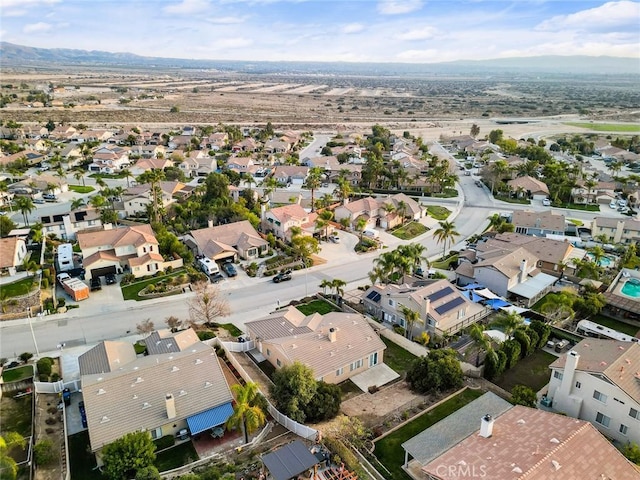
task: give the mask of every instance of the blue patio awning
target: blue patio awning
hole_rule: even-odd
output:
[[[229,417],[233,414],[233,408],[231,402],[230,402],[202,412],[187,418],[187,424],[192,435],[194,435],[204,431],[218,426],[226,422]]]
[[[484,287],[483,285],[476,283],[472,283],[472,284],[465,285],[465,286],[461,288],[464,290],[468,290],[483,289]]]
[[[488,299],[490,300],[486,300],[485,304],[495,310],[497,310],[503,307],[507,307],[512,305],[511,304],[501,299]]]
[[[475,303],[477,303],[485,299],[472,291],[464,291],[460,293],[468,299]]]

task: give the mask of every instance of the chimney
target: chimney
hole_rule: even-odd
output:
[[[167,393],[165,399],[166,409],[167,413],[167,417],[168,419],[172,419],[176,417],[176,412],[175,401],[173,396],[171,393]]]
[[[349,199],[348,198],[344,198],[343,201],[343,206],[345,206],[349,203]]]
[[[559,390],[561,393],[561,395],[565,397],[569,395],[574,384],[574,376],[579,362],[580,356],[576,351],[572,350],[566,354],[565,367],[562,373],[562,378]]]
[[[208,228],[212,228],[214,226],[213,224],[213,220],[209,219],[207,223],[208,224]]]
[[[480,436],[486,438],[490,438],[492,435],[494,420],[492,416],[487,414],[481,418]]]
[[[332,343],[336,342],[337,338],[337,332],[336,328],[332,327],[329,330],[329,332],[328,337],[331,343]]]
[[[527,275],[527,263],[526,259],[521,260],[520,268],[519,279],[519,283],[522,283],[526,281]]]

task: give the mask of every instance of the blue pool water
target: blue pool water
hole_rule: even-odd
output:
[[[598,265],[604,267],[608,267],[612,265],[613,261],[614,260],[610,257],[604,256],[599,260]],[[588,257],[593,261],[594,259],[593,255],[591,253],[587,253]]]
[[[622,293],[628,296],[635,298],[640,298],[640,280],[634,279],[633,278],[626,281],[621,290]]]

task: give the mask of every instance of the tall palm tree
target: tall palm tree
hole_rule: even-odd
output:
[[[346,281],[339,279],[335,279],[331,281],[331,288],[336,291],[335,292],[335,296],[336,300],[337,300],[344,295],[344,288],[347,284]]]
[[[253,382],[249,382],[245,385],[235,384],[230,387],[235,397],[235,404],[233,413],[226,422],[227,429],[241,427],[244,432],[245,443],[249,443],[248,435],[264,424],[266,419],[265,414],[262,409],[257,403],[259,393],[257,384]]]
[[[332,283],[331,280],[328,279],[324,279],[320,282],[319,287],[323,289],[323,294],[327,295],[326,294],[326,292],[327,288],[331,288],[332,287]]]
[[[35,207],[31,199],[27,197],[19,197],[15,203],[18,210],[22,213],[25,225],[29,226],[28,215],[33,211]]]
[[[407,338],[411,339],[413,330],[415,324],[421,321],[420,316],[418,312],[403,305],[401,308],[401,312],[405,320],[406,324],[405,335],[406,333]]]
[[[101,177],[97,177],[95,180],[96,185],[102,190],[102,189],[107,188],[107,184],[105,180]]]
[[[336,188],[334,190],[334,195],[342,202],[348,199],[351,193],[352,193],[352,189],[350,184],[348,180],[344,179],[338,179]]]
[[[73,175],[73,176],[76,180],[77,181],[82,181],[82,185],[85,186],[85,180],[84,176],[85,172],[82,170],[74,170]]]
[[[132,174],[131,170],[127,169],[122,169],[120,173],[126,179],[127,183],[127,188],[131,187],[130,186],[130,178],[133,178],[133,174]]]
[[[443,259],[445,256],[447,248],[447,244],[453,241],[456,237],[460,235],[455,229],[455,225],[451,222],[445,221],[440,221],[439,224],[440,227],[434,232],[434,236],[436,237],[437,243],[443,243]]]
[[[164,171],[155,169],[143,173],[138,178],[138,183],[146,183],[150,184],[151,188],[152,212],[152,221],[159,222],[159,198],[162,194],[158,192],[160,183],[165,177]]]
[[[319,167],[312,167],[309,171],[305,182],[305,186],[311,191],[311,210],[313,211],[315,208],[314,192],[321,186],[322,177],[323,173],[323,169]]]
[[[60,168],[57,168],[54,174],[54,175],[60,179],[59,181],[59,185],[62,186],[63,180],[66,180],[67,173],[66,172],[62,167],[58,167]]]
[[[0,438],[0,469],[2,472],[2,478],[6,478],[8,480],[14,480],[17,475],[18,467],[16,461],[9,455],[9,451],[15,447],[18,447],[24,449],[26,445],[26,440],[19,434],[15,432],[5,432]]]
[[[592,253],[591,254],[593,261],[596,265],[600,265],[601,260],[605,257],[605,252],[603,248],[598,245],[588,250]]]
[[[401,217],[401,225],[404,225],[405,221],[405,219],[406,211],[408,207],[407,203],[401,200],[397,203],[396,210],[400,215]]]
[[[495,318],[492,324],[502,329],[502,330],[507,337],[510,337],[513,332],[523,327],[524,325],[524,318],[516,312],[500,312]]]
[[[80,198],[76,198],[71,202],[70,207],[71,210],[75,210],[80,208],[85,205],[85,203],[84,199]]]

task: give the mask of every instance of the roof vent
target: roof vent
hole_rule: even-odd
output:
[[[177,366],[173,366],[171,370],[171,372],[176,372],[180,370]]]
[[[520,467],[516,466],[512,469],[512,472],[520,474],[524,472],[523,471]]]
[[[101,395],[106,393],[107,392],[103,389],[101,388],[97,391],[97,395]]]
[[[561,442],[556,438],[554,437],[550,439],[550,442],[555,444],[559,444]]]
[[[133,395],[132,399],[135,399],[133,400],[138,399],[138,396],[137,395]]]
[[[103,377],[100,377],[96,380],[101,381],[103,380]]]
[[[554,471],[558,471],[561,467],[560,463],[555,460],[552,460],[551,463],[553,467]]]
[[[527,422],[523,419],[519,419],[517,422],[517,424],[522,425],[526,423]]]
[[[204,387],[207,388],[213,385],[212,384],[212,383],[207,381],[207,383],[206,381]]]
[[[103,416],[100,422],[101,423],[105,423],[109,421],[110,420],[107,416]]]
[[[204,362],[200,359],[196,359],[195,361],[195,365],[199,365],[203,363]]]
[[[151,404],[147,402],[144,402],[142,406],[142,409],[146,409],[152,406],[151,405]]]
[[[188,393],[184,390],[182,390],[179,392],[179,396],[183,396],[187,394]]]
[[[135,383],[142,383],[144,381],[142,377],[137,377],[135,381]]]
[[[297,347],[297,345],[296,344],[292,344],[291,347],[292,349],[296,349]]]
[[[135,371],[139,369],[139,368],[140,367],[136,366],[132,369]]]

